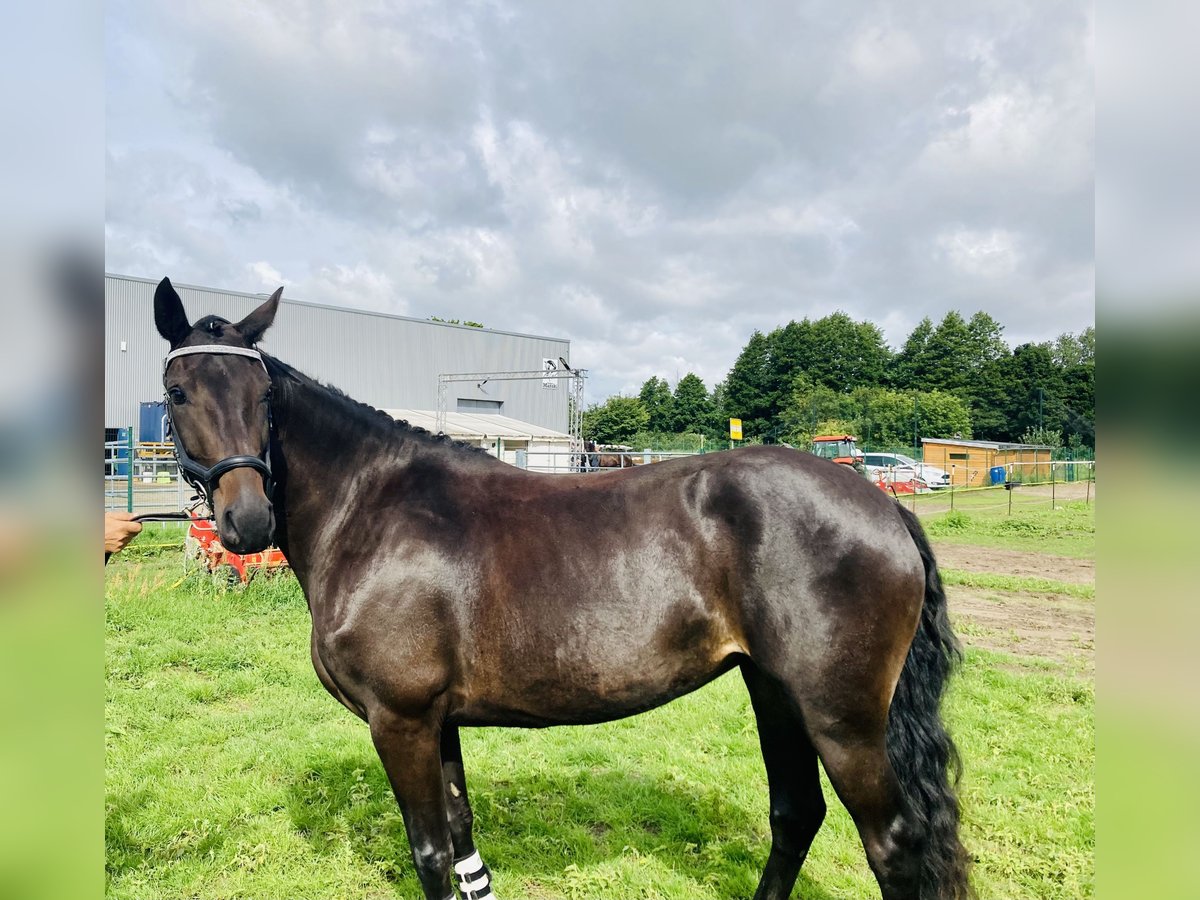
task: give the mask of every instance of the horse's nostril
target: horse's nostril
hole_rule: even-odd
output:
[[[225,539],[225,544],[237,544],[238,531],[234,521],[232,510],[226,510],[222,516],[221,522],[223,535]]]

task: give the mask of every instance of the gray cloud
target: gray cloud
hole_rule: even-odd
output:
[[[835,4],[773,5],[717,11],[690,3],[412,5],[358,13],[330,0],[288,4],[216,2],[191,6],[188,13],[128,0],[110,14],[109,267],[257,291],[284,279],[293,296],[332,303],[477,319],[493,326],[570,336],[575,363],[592,369],[592,398],[693,369],[710,384],[723,377],[751,330],[840,309],[878,322],[894,344],[923,316],[985,308],[1007,325],[1011,340],[1042,339],[1092,323],[1093,159],[1090,8],[1084,4],[917,4],[898,15]]]

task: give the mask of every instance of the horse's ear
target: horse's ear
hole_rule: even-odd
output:
[[[192,328],[181,300],[168,278],[164,277],[157,287],[154,300],[155,323],[160,334],[173,348],[191,332]]]
[[[257,342],[271,325],[277,312],[283,289],[282,285],[271,296],[268,300],[238,323],[235,328],[249,344],[253,344]]]

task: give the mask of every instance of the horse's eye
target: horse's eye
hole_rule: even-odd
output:
[[[168,391],[168,396],[172,402],[177,405],[180,405],[186,402],[186,396],[182,389],[178,387],[171,387]]]

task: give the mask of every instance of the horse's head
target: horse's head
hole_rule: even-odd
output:
[[[155,320],[159,333],[169,342],[171,350],[164,364],[164,386],[170,424],[184,476],[207,494],[223,546],[236,553],[259,552],[270,545],[275,525],[270,495],[270,378],[254,346],[275,318],[283,288],[235,325],[213,315],[191,324],[172,284],[164,277],[155,293]]]

